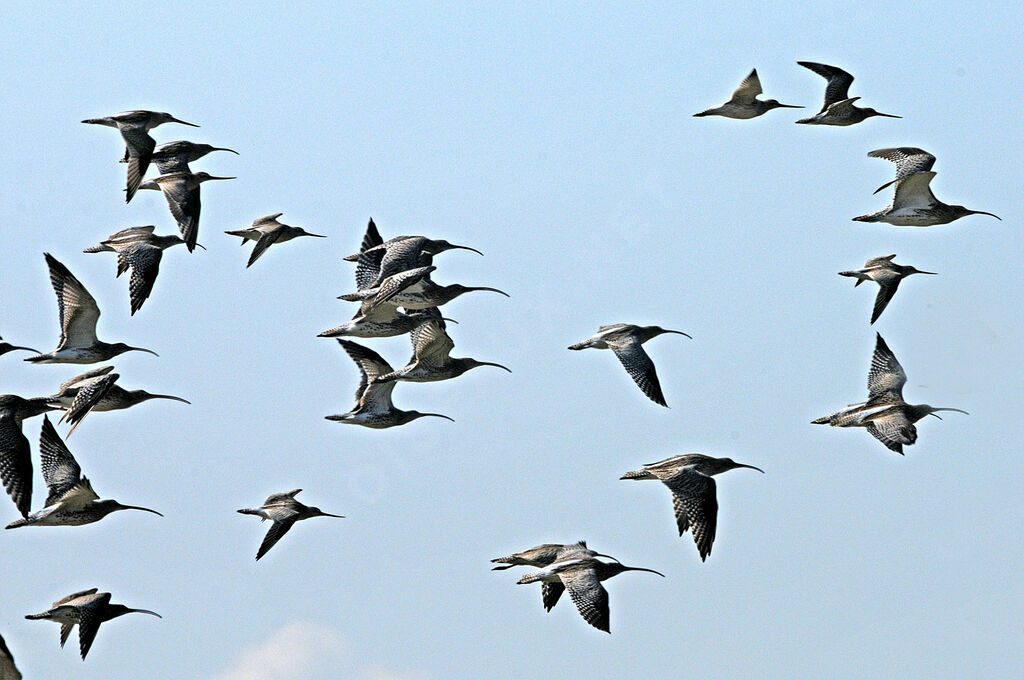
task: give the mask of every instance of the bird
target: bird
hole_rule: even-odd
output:
[[[67,422],[72,426],[68,433],[69,437],[85,417],[108,393],[120,375],[116,373],[111,373],[113,366],[109,366],[91,371],[74,378],[74,396],[65,407],[65,411],[59,422]]]
[[[22,676],[16,666],[12,655],[3,637],[0,635],[0,680],[22,680]]]
[[[57,298],[61,335],[57,348],[52,352],[29,357],[23,360],[34,363],[70,363],[87,364],[108,360],[127,351],[141,351],[156,355],[152,350],[127,345],[123,343],[108,343],[98,340],[96,334],[96,325],[100,312],[95,300],[77,278],[60,262],[48,253],[43,253],[49,268],[51,282]]]
[[[870,117],[877,116],[902,118],[898,116],[879,112],[871,108],[861,108],[853,105],[860,97],[849,98],[848,91],[854,79],[852,75],[838,67],[806,61],[798,61],[797,63],[825,78],[827,82],[823,108],[814,116],[796,121],[800,124],[846,126],[858,123]]]
[[[214,147],[208,144],[202,144],[181,140],[163,144],[156,148],[152,155],[152,161],[157,167],[158,172],[162,175],[174,172],[191,172],[188,164],[197,160],[214,151],[226,151],[238,155],[238,152],[228,148]]]
[[[394,407],[390,396],[397,382],[392,381],[376,384],[374,378],[394,372],[393,368],[376,352],[354,342],[338,338],[339,343],[356,364],[360,372],[360,382],[356,392],[356,404],[349,413],[325,416],[332,421],[359,425],[376,429],[380,429],[403,425],[413,420],[427,416],[439,417],[454,422],[450,417],[441,414],[399,410]]]
[[[953,408],[937,408],[926,404],[912,405],[904,401],[902,391],[907,379],[906,373],[880,334],[876,334],[876,346],[872,356],[868,377],[868,401],[853,404],[829,415],[815,420],[811,424],[826,424],[836,427],[862,427],[891,450],[903,455],[903,445],[913,445],[917,439],[915,423],[928,415],[934,415],[938,411],[952,411],[968,414],[965,410]]]
[[[106,117],[82,120],[82,123],[103,125],[118,128],[126,144],[126,157],[128,161],[126,196],[126,202],[130,202],[139,188],[154,153],[155,141],[148,133],[153,128],[165,123],[172,122],[194,127],[200,126],[177,119],[166,112],[137,110],[123,112]]]
[[[580,350],[588,348],[603,349],[611,349],[615,354],[633,380],[646,396],[657,404],[667,407],[653,362],[642,347],[643,343],[659,335],[669,333],[682,335],[692,339],[689,334],[679,331],[664,329],[658,326],[641,326],[619,323],[600,327],[595,335],[579,343],[569,346],[569,350]]]
[[[537,582],[548,583],[559,583],[567,591],[585,621],[599,630],[610,633],[610,618],[607,592],[600,582],[626,571],[644,571],[657,574],[664,577],[661,573],[650,569],[627,566],[618,562],[607,563],[590,556],[579,556],[571,554],[564,558],[554,562],[540,570],[521,577],[516,583],[525,584]]]
[[[961,205],[949,205],[938,200],[931,191],[930,183],[937,173],[930,170],[936,159],[932,154],[915,147],[897,147],[874,150],[868,153],[869,157],[881,158],[897,164],[897,177],[876,189],[875,194],[893,184],[894,194],[890,205],[880,211],[852,218],[856,222],[884,222],[897,226],[910,226],[925,227],[948,223],[970,214],[982,214],[1002,219],[990,212],[971,210]]]
[[[163,250],[186,242],[182,238],[176,235],[159,236],[154,234],[155,227],[150,225],[127,228],[114,233],[99,244],[85,249],[83,253],[113,252],[117,253],[117,277],[131,268],[129,284],[130,304],[131,316],[137,312],[150,295],[159,272]]]
[[[2,341],[2,337],[0,337],[0,356],[1,356],[12,351],[21,350],[33,352],[39,355],[39,351],[28,347],[19,346],[15,346],[8,343]]]
[[[43,508],[8,524],[5,528],[10,529],[26,526],[78,526],[99,521],[112,512],[130,509],[144,511],[163,516],[160,512],[144,507],[124,505],[115,500],[100,500],[88,479],[82,476],[80,466],[58,434],[48,417],[44,415],[39,444],[42,473],[48,488],[48,496]]]
[[[753,69],[734,92],[729,100],[720,106],[694,114],[694,117],[700,117],[716,115],[736,119],[750,119],[761,115],[774,108],[805,108],[800,106],[782,104],[775,99],[765,100],[760,100],[756,97],[763,93],[760,81],[756,69]]]
[[[339,299],[350,301],[367,301],[371,303],[369,309],[382,304],[401,306],[408,310],[423,309],[440,306],[467,292],[478,291],[491,291],[510,297],[505,291],[489,287],[471,287],[458,284],[443,286],[435,284],[428,275],[437,268],[433,266],[426,266],[401,272],[388,277],[378,286],[339,296]]]
[[[308,232],[300,227],[294,227],[281,223],[276,219],[284,213],[277,213],[253,220],[251,228],[224,232],[229,235],[241,237],[243,247],[248,240],[257,241],[247,263],[247,269],[274,243],[282,243],[301,236],[308,236],[322,238],[326,238],[325,236]]]
[[[85,659],[94,641],[100,624],[129,613],[143,613],[162,618],[158,613],[149,610],[129,608],[121,604],[110,603],[111,596],[110,592],[97,592],[97,587],[74,593],[53,603],[52,608],[39,614],[25,615],[28,620],[49,620],[61,624],[61,648],[65,644],[75,624],[79,626],[79,643],[81,658]]]
[[[93,405],[91,410],[99,412],[126,409],[145,401],[153,399],[166,399],[191,404],[188,400],[176,396],[150,393],[144,390],[127,390],[114,383]],[[68,380],[61,384],[57,393],[48,398],[51,405],[60,408],[71,408],[78,395],[81,387],[97,376],[105,375],[113,370],[113,366],[107,366],[83,373]]]
[[[936,273],[917,269],[912,266],[900,265],[892,261],[896,254],[868,259],[861,269],[839,272],[838,275],[856,278],[855,287],[866,281],[873,281],[879,285],[879,291],[876,297],[870,323],[873,324],[879,317],[895,294],[901,280],[906,277],[917,273],[935,275]]]
[[[302,489],[295,489],[287,492],[272,494],[268,496],[260,508],[246,508],[237,510],[238,513],[259,516],[262,520],[271,520],[272,524],[259,548],[255,559],[259,560],[287,533],[296,521],[322,516],[340,518],[345,516],[326,513],[316,507],[306,506],[294,498]]]
[[[333,338],[346,336],[370,338],[391,337],[407,333],[429,320],[436,307],[417,310],[407,313],[400,312],[396,306],[384,304],[375,305],[365,300],[351,320],[320,333],[317,337]],[[445,321],[455,323],[452,319],[442,317]]]
[[[22,432],[22,421],[56,409],[45,397],[27,399],[12,394],[0,395],[0,480],[23,517],[27,517],[30,510],[33,479],[29,442]]]
[[[660,480],[672,491],[673,505],[680,536],[690,530],[702,561],[706,560],[712,549],[716,534],[718,505],[716,497],[716,484],[712,476],[736,468],[749,468],[764,473],[759,467],[735,462],[729,458],[717,458],[701,454],[693,453],[674,456],[658,462],[644,465],[642,469],[625,473],[620,480]]]
[[[201,207],[200,192],[200,184],[207,181],[236,179],[233,177],[213,176],[205,172],[194,173],[181,171],[165,174],[141,184],[139,189],[160,190],[167,201],[170,211],[176,222],[189,252],[193,252],[197,244],[199,220]]]
[[[416,382],[430,382],[455,378],[476,367],[483,366],[493,366],[511,372],[508,368],[500,364],[468,358],[454,358],[449,355],[455,344],[445,331],[445,324],[439,311],[434,307],[432,312],[426,314],[427,319],[413,330],[410,337],[413,350],[413,355],[406,366],[396,371],[376,377],[372,382],[379,383],[396,380]]]
[[[378,286],[388,277],[410,269],[432,265],[433,256],[452,249],[465,249],[483,255],[479,250],[471,247],[454,244],[444,240],[436,240],[421,236],[411,236],[406,235],[396,237],[361,250],[361,252],[344,257],[346,261],[366,262],[366,255],[381,256],[375,260],[377,270],[376,277],[364,287],[369,288]],[[376,229],[371,219],[371,225]]]
[[[505,570],[515,566],[547,567],[557,561],[571,557],[604,557],[618,561],[611,556],[595,552],[587,547],[586,542],[581,540],[573,544],[543,544],[527,550],[491,560],[492,563],[500,563],[491,570]],[[542,582],[542,603],[546,611],[550,611],[557,603],[565,589],[560,580],[554,581]]]

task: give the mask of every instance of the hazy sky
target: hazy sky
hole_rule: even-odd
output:
[[[1021,10],[1017,2],[977,8],[942,1],[927,6],[880,3],[598,6],[593,3],[417,4],[226,5],[3,3],[0,15],[8,50],[0,68],[4,108],[0,333],[8,341],[50,351],[58,338],[56,307],[42,252],[51,252],[82,280],[100,304],[99,337],[154,349],[115,359],[120,385],[190,398],[90,416],[67,442],[100,495],[161,510],[167,517],[124,512],[87,527],[0,532],[0,629],[26,678],[244,680],[443,680],[577,676],[601,678],[1011,677],[1024,662],[1021,522],[1022,361],[1020,148]],[[452,382],[398,385],[397,406],[451,415],[377,432],[325,421],[351,407],[359,373],[335,342],[314,336],[352,316],[353,266],[340,258],[356,250],[371,215],[384,235],[425,234],[481,249],[439,255],[435,280],[503,288],[513,297],[471,293],[445,307],[457,354],[507,364],[513,373],[482,367]],[[163,125],[152,132],[159,143],[184,138],[239,150],[207,156],[192,168],[239,179],[204,185],[199,238],[208,251],[167,250],[152,297],[134,318],[112,255],[80,252],[116,230],[143,223],[176,233],[162,196],[143,191],[126,207],[117,131],[78,122],[128,109],[167,111],[202,128]],[[492,573],[488,559],[540,543],[577,541],[668,577],[627,573],[609,581],[612,636],[588,627],[567,600],[545,614],[537,587],[515,585],[521,569]],[[907,370],[906,399],[970,411],[920,422],[920,440],[900,458],[862,431],[811,426],[810,420],[862,398],[877,329]],[[667,488],[617,479],[639,465],[686,451],[729,457],[766,469],[718,476],[719,524],[714,553],[702,564],[689,535],[678,538]],[[850,221],[885,206],[890,193],[870,194],[894,172],[868,150],[919,145],[938,156],[932,188],[941,200],[995,213],[922,230]],[[165,618],[130,616],[105,623],[84,665],[74,643],[60,651],[56,624],[23,620],[69,592],[95,586]],[[654,323],[691,333],[648,342],[670,410],[647,401],[609,352],[565,350],[605,323]],[[902,116],[839,129],[793,125],[820,108],[825,81],[795,61],[832,63],[853,72],[859,104]],[[267,526],[233,511],[294,487],[307,502],[347,518],[302,521],[258,564],[253,558]],[[874,328],[868,325],[875,290],[835,274],[886,253],[939,276],[909,278]],[[808,106],[744,121],[690,116],[723,101],[754,66],[768,98]],[[246,271],[248,252],[223,233],[280,210],[285,222],[329,236],[277,245]],[[12,354],[0,358],[1,392],[41,396],[87,366],[31,366]],[[410,355],[406,337],[365,342],[400,367]],[[39,418],[25,424],[36,464]],[[3,524],[17,516],[4,497]],[[46,496],[38,475],[33,508]]]

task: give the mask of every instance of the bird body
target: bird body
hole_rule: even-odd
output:
[[[195,173],[180,171],[162,175],[139,185],[139,189],[159,190],[163,193],[171,213],[177,223],[189,253],[195,250],[197,243],[199,220],[201,209],[200,184],[207,181],[235,179],[235,177],[225,177],[213,176],[205,172]]]
[[[872,258],[866,261],[862,269],[839,272],[839,275],[856,278],[855,286],[865,281],[873,281],[879,285],[879,291],[875,300],[871,320],[872,324],[878,319],[894,295],[902,279],[913,274],[937,274],[933,272],[923,271],[912,266],[895,264],[892,259],[897,255],[893,254],[887,256]]]
[[[421,413],[417,411],[403,411],[395,408],[391,399],[391,394],[396,384],[395,380],[377,384],[376,378],[393,372],[393,368],[374,351],[351,341],[339,339],[339,343],[356,364],[360,372],[360,383],[356,392],[356,404],[349,413],[326,416],[326,419],[338,422],[359,425],[375,429],[382,429],[402,425],[419,418],[427,416],[439,417],[451,420],[448,416],[432,413]]]
[[[177,396],[149,393],[144,390],[127,390],[113,383],[109,388],[92,406],[93,411],[108,411],[125,409],[151,399],[165,399],[179,401],[188,404],[192,403]],[[80,389],[96,376],[108,374],[114,367],[110,366],[93,370],[76,376],[61,384],[57,393],[48,398],[50,403],[55,406],[65,408],[71,408],[79,394]]]
[[[167,113],[141,110],[133,110],[101,118],[82,120],[87,124],[95,124],[118,128],[126,145],[126,156],[128,164],[126,195],[126,202],[130,202],[139,188],[153,155],[155,147],[155,141],[147,132],[164,123],[173,122],[194,127],[199,126],[179,120]]]
[[[600,327],[597,334],[579,343],[569,346],[569,350],[580,350],[588,348],[601,349],[611,349],[616,355],[629,375],[648,398],[660,405],[667,407],[653,363],[641,345],[652,338],[665,333],[680,334],[692,339],[689,335],[684,332],[664,329],[658,326],[640,326],[619,323]]]
[[[437,268],[433,266],[426,266],[401,272],[388,277],[377,287],[369,287],[351,294],[338,296],[345,301],[368,301],[372,307],[383,304],[403,307],[407,310],[420,310],[441,306],[467,292],[478,291],[491,291],[510,297],[507,293],[498,289],[487,287],[472,287],[456,284],[441,286],[435,283],[429,278],[429,274]]]
[[[25,361],[36,363],[78,363],[85,364],[105,361],[126,351],[134,350],[157,354],[150,350],[121,343],[108,343],[98,340],[96,333],[96,324],[100,315],[100,311],[94,299],[76,277],[49,253],[44,254],[49,267],[51,282],[57,298],[61,335],[58,346],[53,352],[29,357]]]
[[[868,377],[868,399],[864,402],[857,403],[813,421],[812,424],[826,424],[836,427],[862,427],[891,450],[903,455],[903,445],[913,445],[917,439],[915,423],[927,415],[934,415],[938,411],[953,411],[966,414],[963,410],[952,408],[938,408],[925,404],[913,405],[904,401],[902,391],[907,379],[906,373],[880,334],[876,334],[876,346],[872,356]]]
[[[445,240],[436,240],[421,236],[399,236],[366,249],[357,254],[344,258],[349,261],[358,261],[366,253],[373,255],[380,255],[376,277],[364,287],[378,287],[388,277],[409,270],[432,265],[433,256],[452,249],[466,249],[481,255],[481,252],[471,247],[453,244]]]
[[[214,151],[227,151],[238,155],[236,151],[226,148],[214,147],[210,145],[181,140],[163,144],[156,148],[152,155],[152,162],[157,165],[158,172],[162,175],[174,172],[191,172],[188,164],[197,160]]]
[[[555,562],[571,558],[604,557],[615,559],[607,555],[595,552],[587,547],[586,542],[581,540],[573,544],[543,544],[527,550],[491,560],[492,563],[500,563],[491,570],[504,570],[516,566],[547,567]],[[550,611],[557,603],[565,589],[560,580],[542,581],[542,603],[546,611]]]
[[[177,235],[162,236],[153,234],[154,227],[150,226],[128,228],[115,233],[98,245],[85,249],[84,253],[109,252],[116,252],[118,263],[117,275],[118,277],[130,268],[131,272],[129,284],[131,315],[135,313],[149,297],[158,275],[163,250],[186,241]]]
[[[48,497],[43,508],[7,525],[7,530],[23,526],[77,526],[96,522],[115,511],[131,509],[140,510],[160,515],[157,511],[141,507],[124,505],[114,500],[100,500],[89,480],[81,475],[80,466],[59,436],[48,417],[44,416],[39,445],[42,473],[48,488]]]
[[[691,531],[702,561],[710,554],[716,535],[718,505],[716,495],[716,484],[712,476],[736,468],[749,468],[764,472],[760,468],[736,462],[729,458],[718,458],[694,453],[674,456],[658,462],[645,465],[639,470],[628,472],[622,476],[622,480],[659,480],[671,489],[675,514],[680,536],[687,531]]]
[[[539,570],[526,575],[518,580],[517,584],[525,584],[537,582],[560,584],[569,594],[582,617],[591,625],[600,630],[610,633],[610,616],[607,592],[600,582],[626,571],[644,571],[664,576],[659,572],[649,569],[633,567],[616,562],[610,563],[576,553],[570,553]]]
[[[856,222],[883,222],[898,226],[908,226],[925,227],[948,223],[970,214],[982,214],[1002,219],[992,213],[967,209],[963,206],[946,204],[938,200],[931,191],[930,183],[937,173],[930,170],[936,158],[924,150],[914,147],[897,147],[876,150],[868,153],[869,157],[881,158],[894,163],[897,168],[896,178],[876,189],[875,194],[889,186],[894,186],[894,196],[889,206],[876,212],[852,218]]]
[[[825,78],[827,82],[823,108],[814,116],[796,121],[800,124],[841,126],[853,125],[873,116],[900,118],[900,116],[878,112],[871,108],[861,108],[853,105],[860,97],[849,98],[848,91],[854,79],[852,75],[837,67],[813,62],[799,61],[797,63]]]
[[[241,237],[243,246],[248,240],[257,241],[248,262],[247,267],[251,266],[273,243],[282,243],[301,236],[308,236],[326,238],[324,236],[307,232],[302,227],[294,227],[281,223],[276,219],[284,213],[276,213],[253,221],[252,226],[243,230],[225,231],[229,235]]]
[[[296,489],[288,492],[273,494],[268,497],[260,508],[239,509],[237,513],[259,516],[263,520],[271,520],[272,524],[258,550],[256,560],[264,556],[292,526],[297,521],[322,516],[343,518],[343,516],[326,513],[316,507],[306,506],[294,498],[302,489]]]
[[[777,100],[760,100],[756,97],[763,93],[756,69],[753,69],[731,96],[730,100],[718,107],[708,109],[694,115],[694,117],[702,117],[716,115],[736,119],[750,119],[761,115],[774,108],[805,108],[801,106],[780,104]]]
[[[145,613],[161,618],[159,614],[149,610],[129,608],[123,605],[110,603],[111,594],[107,592],[99,593],[97,587],[72,594],[53,603],[52,608],[39,614],[28,615],[24,618],[31,620],[48,620],[61,624],[61,633],[60,642],[63,647],[71,633],[72,628],[77,624],[79,628],[79,644],[81,657],[84,660],[94,641],[100,624],[128,613]]]
[[[395,336],[408,333],[429,319],[432,308],[406,313],[400,312],[396,306],[384,304],[374,305],[368,301],[362,304],[360,309],[350,321],[318,334],[318,337],[339,337],[346,336],[370,338]]]

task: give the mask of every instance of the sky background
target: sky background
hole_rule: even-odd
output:
[[[1019,187],[1021,47],[1019,3],[993,3],[982,10],[942,0],[927,7],[882,3],[649,5],[601,9],[590,3],[280,5],[3,3],[0,20],[8,47],[0,64],[3,122],[0,331],[6,341],[50,351],[58,338],[56,307],[42,252],[55,254],[87,286],[101,307],[99,338],[153,349],[116,358],[121,385],[186,397],[90,416],[67,442],[100,495],[161,510],[167,517],[125,511],[86,527],[21,529],[0,534],[0,629],[26,678],[459,680],[548,676],[725,678],[1010,677],[1024,664],[1021,472],[1024,316],[1020,300],[1023,197]],[[358,371],[334,341],[314,336],[352,316],[353,266],[340,258],[356,251],[371,215],[385,237],[420,233],[481,249],[441,254],[435,281],[499,287],[513,296],[470,293],[444,307],[457,354],[507,364],[514,373],[483,367],[454,381],[397,386],[396,406],[450,415],[377,432],[322,419],[351,409]],[[239,179],[203,185],[199,240],[208,251],[167,250],[152,297],[133,318],[112,255],[80,252],[118,229],[147,223],[177,233],[162,196],[143,191],[126,207],[120,135],[79,121],[131,109],[167,111],[202,128],[163,125],[152,132],[158,142],[186,139],[237,149],[197,161],[192,168]],[[612,636],[588,627],[567,600],[545,614],[537,586],[516,586],[521,569],[492,573],[488,559],[543,543],[577,541],[668,577],[628,573],[609,581]],[[920,440],[900,458],[861,430],[811,426],[809,421],[862,398],[877,329],[909,374],[906,399],[970,411],[920,422]],[[667,488],[618,480],[625,471],[684,451],[729,457],[765,469],[718,476],[719,525],[713,554],[701,564],[691,537],[678,538]],[[922,230],[850,221],[885,206],[890,194],[871,195],[895,170],[866,152],[909,144],[936,154],[934,191],[941,200],[995,213]],[[165,618],[130,616],[105,623],[84,665],[74,644],[59,650],[57,625],[23,620],[73,591],[96,586]],[[615,321],[659,325],[691,333],[648,342],[670,409],[648,402],[609,353],[565,349]],[[795,61],[833,63],[853,73],[859,104],[902,116],[843,128],[793,125],[820,108],[825,81]],[[252,560],[267,526],[233,511],[296,487],[302,501],[348,517],[301,522],[259,563]],[[835,275],[886,253],[939,276],[909,278],[874,328],[868,324],[876,289]],[[222,233],[281,210],[284,222],[329,236],[277,245],[246,271],[248,252]],[[754,66],[768,98],[806,106],[745,121],[690,116],[724,101]],[[1,391],[36,397],[88,367],[27,364],[11,353],[0,359]],[[409,358],[407,338],[365,341],[397,367]],[[25,423],[37,468],[39,418]],[[17,518],[13,503],[0,498],[2,523]],[[34,510],[46,495],[37,471]]]

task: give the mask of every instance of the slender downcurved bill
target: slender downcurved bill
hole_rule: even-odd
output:
[[[421,413],[420,415],[421,417],[428,416],[438,417],[446,419],[454,423],[454,419],[448,416],[442,414],[430,413]]]
[[[482,361],[478,363],[481,366],[491,366],[500,368],[510,373],[512,372],[510,369],[503,365],[497,363],[489,362],[482,362]]]
[[[471,251],[476,253],[482,256],[485,255],[480,251],[474,248],[466,246],[452,244],[452,249],[463,249]]]
[[[682,335],[690,339],[693,339],[692,336],[684,332],[673,330],[666,330],[665,333],[678,334]]]
[[[971,415],[967,411],[959,409],[953,408],[937,408],[928,414],[929,415],[933,416],[941,420],[943,419],[934,412],[936,411],[949,411],[956,412],[967,415]]]
[[[126,608],[128,613],[143,613],[152,615],[158,618],[162,618],[162,616],[157,613],[150,610],[129,608]]]
[[[149,353],[155,356],[159,356],[156,352],[145,348],[137,347],[131,347],[132,346],[128,347],[129,352],[130,351],[134,350],[135,351],[141,351]]]
[[[651,569],[634,567],[623,565],[624,571],[643,571],[653,573],[663,577],[666,576],[662,573]]]
[[[178,401],[187,404],[191,405],[191,402],[185,399],[176,396],[159,394],[153,394],[149,395],[149,399],[165,399]]]
[[[125,509],[131,509],[144,511],[152,513],[162,517],[165,515],[157,511],[139,506],[122,505],[120,509],[124,510]]]
[[[227,151],[232,153],[236,155],[240,155],[237,151],[227,148],[214,147],[210,150],[213,151]]]
[[[472,291],[489,291],[499,293],[507,297],[512,297],[507,293],[499,289],[488,287],[467,287],[467,290]]]
[[[756,470],[762,473],[762,474],[766,474],[764,470],[755,466],[744,464],[736,464],[737,469],[738,468],[747,468]]]

